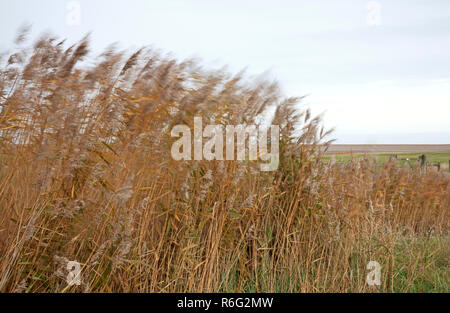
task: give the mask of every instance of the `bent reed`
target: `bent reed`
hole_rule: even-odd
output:
[[[322,161],[323,146],[328,146],[330,133],[321,127],[321,120],[299,105],[300,98],[283,98],[277,84],[261,77],[249,78],[242,72],[232,76],[225,70],[207,70],[194,60],[178,61],[153,49],[143,48],[129,55],[112,45],[96,58],[89,54],[89,36],[70,46],[50,35],[44,35],[32,45],[27,45],[25,28],[17,38],[14,51],[0,62],[0,292],[420,292],[449,291],[449,246],[450,176],[446,173],[405,168],[391,160],[381,166],[371,159],[351,160],[345,164]],[[169,154],[174,138],[169,134],[174,125],[185,124],[192,128],[194,116],[201,116],[206,123],[219,125],[258,124],[270,117],[269,124],[280,125],[279,168],[271,172],[261,172],[253,161],[174,161]],[[370,286],[366,283],[367,265],[371,260],[381,264],[381,286]],[[69,286],[66,281],[68,261],[81,263],[81,285]]]

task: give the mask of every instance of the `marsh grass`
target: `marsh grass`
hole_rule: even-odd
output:
[[[193,60],[179,61],[146,48],[130,54],[111,47],[98,57],[89,54],[89,37],[68,48],[64,42],[50,36],[44,36],[30,47],[19,39],[16,51],[5,57],[0,72],[0,292],[361,292],[448,291],[448,243],[450,192],[450,177],[447,173],[425,172],[417,168],[407,169],[394,162],[386,162],[381,168],[369,157],[344,163],[321,162],[321,145],[327,145],[328,132],[320,128],[320,121],[298,105],[299,98],[282,98],[276,83],[259,78],[250,79],[241,73],[232,76],[225,71],[209,71]],[[211,124],[256,124],[261,114],[274,108],[272,123],[280,126],[280,167],[274,172],[260,172],[253,162],[221,161],[174,161],[170,156],[171,126],[182,123],[192,126],[194,116],[200,116]],[[82,267],[82,286],[68,286],[64,278],[66,261],[78,261]],[[376,288],[366,285],[367,263],[372,259],[382,264],[382,285]]]

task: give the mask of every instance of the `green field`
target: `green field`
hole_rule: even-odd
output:
[[[349,161],[351,158],[356,159],[367,157],[375,158],[379,163],[383,163],[387,161],[395,154],[402,165],[406,161],[402,159],[417,159],[423,154],[425,154],[427,163],[431,163],[435,164],[439,162],[441,163],[441,169],[448,169],[450,157],[450,153],[392,153],[377,153],[373,154],[369,153],[338,153],[334,154],[327,154],[322,157],[325,162],[329,162],[333,155],[335,158],[336,162],[340,162],[344,163]],[[410,161],[411,165],[417,162],[415,161]]]

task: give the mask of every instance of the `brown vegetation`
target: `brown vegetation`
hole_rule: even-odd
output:
[[[322,163],[319,148],[327,134],[307,111],[296,111],[298,99],[280,97],[276,84],[259,79],[252,81],[239,74],[232,77],[224,71],[207,71],[191,60],[180,62],[147,49],[141,49],[127,58],[112,46],[92,63],[87,62],[88,38],[68,48],[54,37],[44,36],[30,48],[24,46],[6,58],[0,72],[0,292],[236,292],[240,291],[277,292],[409,291],[411,286],[425,287],[420,282],[433,281],[433,287],[447,286],[446,277],[430,277],[429,268],[447,268],[450,195],[450,175],[402,168],[392,161],[379,168],[370,158],[341,164]],[[259,172],[252,162],[216,161],[174,161],[170,156],[172,126],[180,123],[192,125],[194,116],[198,115],[211,124],[255,124],[262,113],[273,106],[277,107],[272,123],[281,126],[279,169],[273,172]],[[66,286],[66,262],[73,260],[82,264],[82,286]],[[367,264],[372,259],[382,264],[382,285],[376,288],[366,285]],[[416,249],[420,242],[433,249]],[[301,131],[300,137],[294,135],[295,128]]]

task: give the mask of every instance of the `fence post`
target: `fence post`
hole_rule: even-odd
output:
[[[426,162],[426,158],[425,154],[424,154],[420,156],[421,164],[422,169],[424,166],[425,168]]]
[[[441,165],[441,164],[439,161],[437,164],[438,171],[440,171]]]

